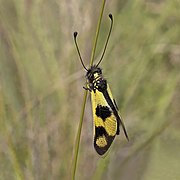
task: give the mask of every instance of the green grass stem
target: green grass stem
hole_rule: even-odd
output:
[[[86,90],[84,93],[84,95],[82,109],[79,123],[78,130],[76,137],[75,151],[74,155],[73,164],[72,179],[74,180],[75,179],[77,164],[78,157],[79,151],[80,140],[82,127],[83,120],[85,108],[86,103],[87,95],[88,94]],[[90,66],[94,65],[93,64],[97,43],[98,38],[101,24],[103,14],[106,1],[107,0],[102,0],[102,5],[100,13],[98,22],[96,32],[93,46],[91,56],[90,62]]]

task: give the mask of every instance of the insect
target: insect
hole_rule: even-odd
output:
[[[96,65],[92,65],[89,69],[86,68],[83,62],[79,49],[77,42],[77,37],[78,33],[74,31],[74,40],[80,60],[82,64],[82,65],[87,72],[85,78],[86,76],[87,82],[87,86],[83,88],[89,91],[90,91],[91,95],[92,106],[94,127],[94,147],[98,154],[100,155],[104,155],[107,151],[111,145],[116,135],[119,135],[120,131],[120,126],[122,126],[125,135],[127,139],[128,140],[129,140],[127,132],[124,124],[123,123],[122,119],[118,113],[118,108],[116,104],[115,100],[112,95],[111,91],[108,84],[106,80],[103,76],[102,70],[99,66],[104,56],[105,52],[109,39],[112,30],[113,22],[113,18],[112,14],[108,14],[111,21],[110,29],[107,38],[103,52],[101,57],[99,61]]]

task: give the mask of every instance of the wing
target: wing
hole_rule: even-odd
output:
[[[124,124],[121,117],[120,116],[118,112],[118,108],[114,99],[113,98],[111,91],[108,85],[107,84],[107,89],[104,91],[103,92],[104,97],[111,108],[117,120],[118,125],[117,134],[119,134],[119,126],[122,125],[123,130],[127,140],[129,141],[129,138]]]
[[[98,154],[102,155],[108,150],[114,139],[117,133],[118,135],[119,133],[119,121],[114,113],[114,112],[111,106],[108,102],[107,99],[102,92],[101,92],[97,90],[95,92],[93,91],[91,92],[92,108],[93,112],[94,128],[94,147]],[[112,95],[110,91],[109,92],[109,97],[111,100],[112,96]],[[108,89],[107,92],[108,94]]]

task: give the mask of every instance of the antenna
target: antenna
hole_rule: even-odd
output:
[[[74,32],[73,37],[74,35],[74,40],[75,44],[79,57],[82,64],[82,65],[87,72],[88,70],[85,66],[83,62],[79,48],[77,42],[77,37],[78,33],[76,32]]]
[[[106,41],[102,55],[99,61],[96,66],[97,67],[101,62],[104,56],[107,46],[111,33],[113,24],[113,18],[112,14],[109,14],[109,19],[110,17],[111,23],[109,33]]]

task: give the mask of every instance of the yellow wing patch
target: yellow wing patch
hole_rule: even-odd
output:
[[[96,144],[100,147],[105,147],[107,144],[106,137],[104,135],[99,137],[96,139]]]
[[[108,118],[106,118],[105,123],[104,121],[106,132],[107,130],[108,135],[113,136],[117,135],[116,134],[117,128],[117,122],[115,116],[113,114]]]

